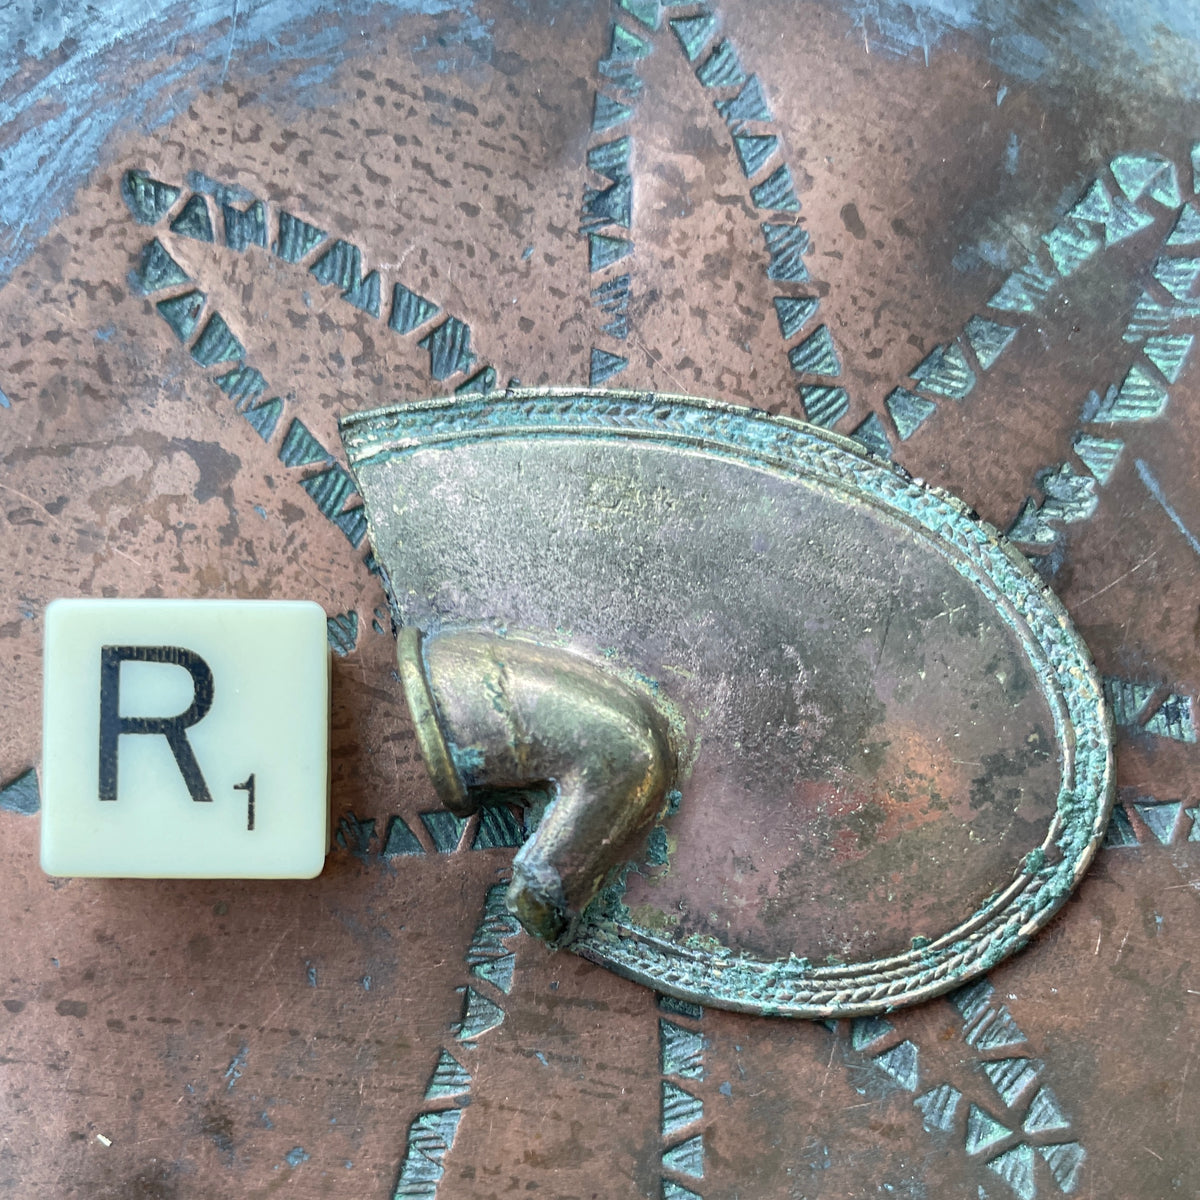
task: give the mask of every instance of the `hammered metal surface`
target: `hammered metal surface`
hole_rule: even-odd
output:
[[[746,1197],[1163,1197],[1196,1195],[1199,779],[1196,754],[1200,419],[1195,398],[1197,23],[1191,4],[1165,0],[1107,10],[1062,3],[782,3],[677,6],[413,1],[136,5],[116,1],[68,10],[18,5],[0,10],[0,492],[6,569],[0,575],[0,860],[3,864],[0,1190],[17,1197],[376,1196]],[[392,670],[395,646],[336,453],[336,418],[351,410],[454,390],[489,366],[498,380],[690,392],[832,423],[963,498],[1034,557],[1096,656],[1117,720],[1117,804],[1105,848],[1061,916],[977,990],[868,1023],[808,1024],[660,1006],[646,989],[520,938],[485,901],[512,853],[512,829],[445,823],[421,767]],[[36,870],[41,611],[55,595],[309,596],[326,606],[334,648],[334,784],[340,839],[323,876],[311,885],[49,881]]]

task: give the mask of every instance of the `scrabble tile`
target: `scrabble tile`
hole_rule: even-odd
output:
[[[329,843],[329,653],[324,610],[310,602],[68,599],[49,604],[45,620],[41,864],[52,875],[163,878],[311,878],[321,871]]]

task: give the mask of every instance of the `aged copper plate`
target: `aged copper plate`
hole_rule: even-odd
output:
[[[1190,5],[1153,0],[1086,21],[1062,3],[721,3],[693,62],[669,22],[699,9],[664,10],[655,33],[623,7],[527,3],[268,5],[11,6],[3,11],[0,291],[1,641],[0,860],[3,864],[0,1192],[97,1200],[392,1195],[428,1112],[461,1112],[436,1190],[439,1200],[523,1194],[659,1198],[664,1184],[703,1196],[1090,1198],[1197,1195],[1198,810],[1196,539],[1200,431],[1194,343],[1170,381],[1145,354],[1195,334],[1195,289],[1156,277],[1159,259],[1195,259],[1196,244],[1169,240],[1195,198],[1197,37]],[[811,402],[827,400],[838,432],[885,430],[895,459],[1007,530],[1032,498],[1022,544],[1072,615],[1116,699],[1118,800],[1111,835],[1072,900],[1024,952],[992,970],[982,1007],[939,999],[875,1021],[822,1024],[661,1009],[645,987],[516,937],[510,991],[489,985],[472,942],[510,848],[438,850],[422,819],[437,808],[407,724],[379,582],[304,484],[327,469],[286,438],[296,417],[332,455],[343,413],[454,389],[486,364],[529,385],[589,383],[593,347],[629,361],[606,384],[705,395],[812,419]],[[36,868],[41,610],[54,596],[106,594],[310,597],[335,621],[334,792],[342,838],[318,884],[49,883]],[[267,440],[216,380],[230,369],[197,362],[155,304],[192,286],[226,319],[281,412]],[[294,264],[273,252],[283,211],[350,243],[381,279],[379,317],[311,273],[321,247]],[[632,227],[600,227],[633,249],[593,272],[580,216],[586,193],[606,188],[588,153],[629,136]],[[697,76],[723,41],[757,82],[772,120],[741,131],[780,139],[776,155],[747,180],[730,127],[713,103],[738,94]],[[1090,393],[1117,393],[1135,364],[1159,383],[1146,408],[1117,421],[1083,419]],[[471,369],[435,380],[426,334],[452,314],[470,327]],[[774,279],[762,223],[802,226],[808,281]],[[193,282],[144,296],[128,277],[156,238]],[[131,169],[180,192],[154,225],[139,224],[122,194]],[[228,243],[216,188],[240,211],[263,200],[268,245]],[[787,163],[801,211],[765,219],[750,191]],[[788,353],[825,324],[840,376],[798,375]],[[440,315],[406,334],[388,326],[394,282],[439,305]],[[1018,331],[986,371],[963,332],[976,316]],[[443,1049],[468,1061],[470,1090],[426,1100]],[[503,1011],[501,1023],[459,1042],[468,985]],[[1031,254],[1046,274],[1016,309],[989,305]],[[912,377],[937,347],[961,346],[973,376]],[[212,243],[171,228],[197,192],[207,202]],[[809,322],[785,336],[774,297],[820,299]],[[650,47],[631,67],[609,62],[615,24]],[[1124,337],[1144,293],[1162,310],[1143,341]],[[702,1113],[680,1128],[664,1082],[702,1100]],[[424,853],[384,855],[397,817]],[[594,125],[598,93],[631,110],[607,129]],[[889,398],[896,387],[935,405],[920,422]],[[1128,160],[1170,164],[1139,192]],[[1112,205],[1080,227],[1071,213],[1091,195]],[[1080,256],[1062,275],[1045,239]],[[796,361],[834,367],[816,344]],[[677,1170],[685,1144],[703,1178]]]
[[[343,418],[341,429],[397,622],[428,634],[470,627],[532,637],[589,657],[615,674],[645,681],[680,735],[679,811],[658,830],[658,861],[643,859],[592,911],[572,946],[578,953],[680,998],[748,1011],[807,1017],[875,1014],[965,984],[1020,946],[1052,916],[1082,875],[1106,829],[1112,797],[1109,715],[1086,649],[1023,556],[959,503],[822,429],[728,406],[673,396],[557,388],[398,406]]]

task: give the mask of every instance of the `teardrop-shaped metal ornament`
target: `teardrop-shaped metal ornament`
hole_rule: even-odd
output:
[[[341,429],[399,628],[403,678],[423,749],[445,802],[455,810],[544,791],[549,804],[538,831],[517,857],[510,903],[533,932],[663,992],[712,1006],[805,1018],[872,1014],[932,997],[984,973],[1044,926],[1084,873],[1107,825],[1113,790],[1110,721],[1091,659],[1061,606],[1018,552],[963,504],[824,430],[750,410],[684,397],[582,390],[524,391],[396,406],[345,418]]]

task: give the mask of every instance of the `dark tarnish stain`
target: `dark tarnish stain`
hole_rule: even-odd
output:
[[[848,203],[840,209],[840,217],[847,231],[857,240],[863,240],[866,236],[866,229],[861,219],[857,206],[853,203]]]
[[[194,497],[199,504],[220,496],[231,483],[242,465],[239,457],[226,450],[218,443],[185,438],[173,438],[170,443],[171,448],[181,450],[192,459],[201,475],[194,490]]]
[[[7,999],[3,1001],[3,1007],[9,1012],[15,1014],[19,1013],[25,1008],[25,1002],[14,999]]]
[[[56,1007],[56,1011],[59,1015],[80,1018],[86,1017],[88,1010],[88,1004],[82,1001],[66,999],[57,1003]]]
[[[1015,754],[1000,751],[982,756],[983,773],[972,779],[970,789],[970,805],[973,811],[1001,803],[1010,804],[1019,802],[1022,794],[1021,780],[1029,771],[1045,761],[1049,754],[1049,739],[1039,725],[1026,741],[1026,749]],[[998,785],[1001,780],[1014,780],[1013,784],[1001,789]]]
[[[234,1156],[235,1146],[233,1136],[234,1127],[232,1119],[229,1114],[216,1105],[211,1105],[204,1115],[200,1125],[200,1132],[212,1141],[223,1161],[228,1165],[232,1165]]]
[[[212,950],[212,942],[210,937],[201,933],[197,933],[190,938],[186,946],[186,953],[189,958],[195,960],[201,960],[209,956]]]
[[[161,1164],[152,1162],[126,1181],[92,1194],[95,1200],[177,1200],[180,1196],[177,1180],[178,1164]]]

